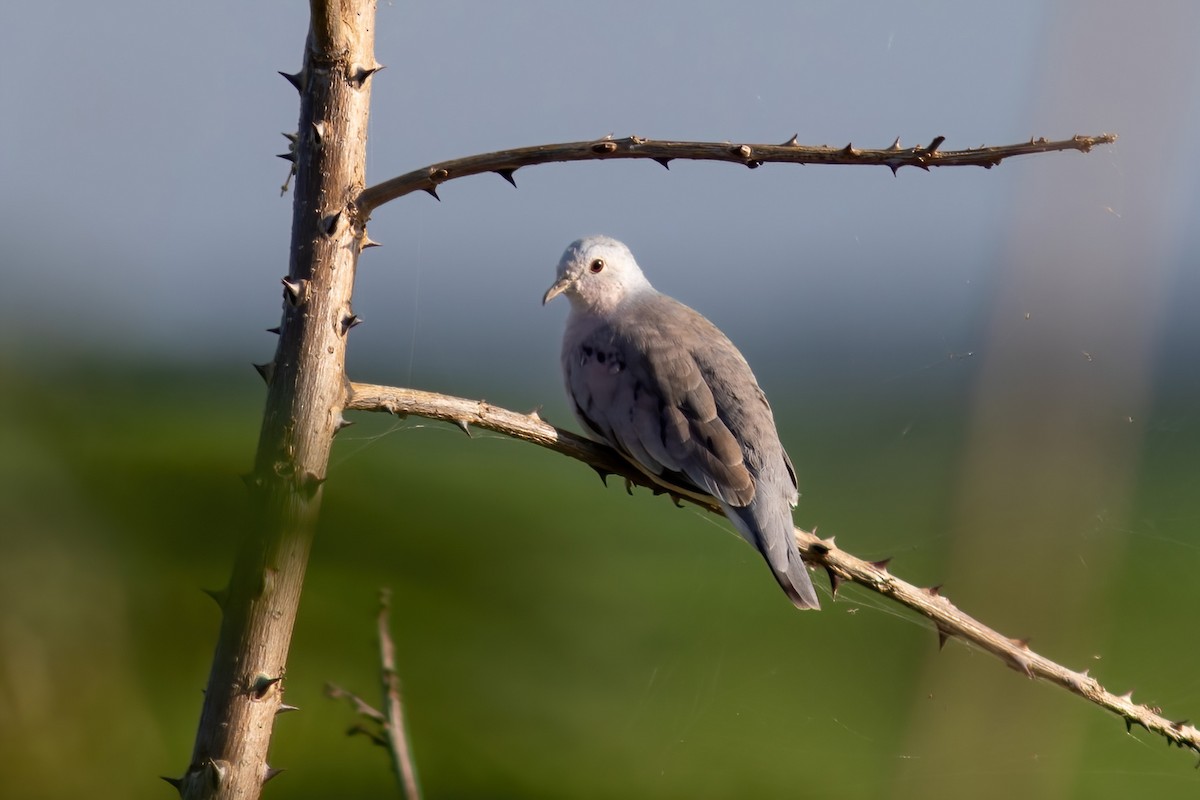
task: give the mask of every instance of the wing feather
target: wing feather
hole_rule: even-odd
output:
[[[670,479],[677,474],[734,508],[748,505],[755,496],[755,481],[735,422],[745,417],[744,409],[722,407],[740,400],[721,383],[710,379],[717,367],[734,380],[747,380],[757,388],[750,370],[731,343],[701,315],[661,295],[654,295],[655,304],[627,309],[618,326],[607,321],[564,341],[563,361],[568,390],[582,424],[608,441],[649,474]]]

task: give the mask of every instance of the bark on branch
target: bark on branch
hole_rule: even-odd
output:
[[[415,170],[367,188],[359,195],[356,204],[361,220],[365,221],[379,205],[419,190],[425,191],[437,198],[437,187],[450,180],[490,172],[498,174],[515,185],[514,174],[519,168],[540,164],[593,160],[626,159],[651,159],[666,167],[675,159],[731,162],[754,168],[766,163],[869,165],[889,167],[894,173],[902,167],[980,166],[990,168],[1013,156],[1069,150],[1087,152],[1097,145],[1116,142],[1117,135],[1107,133],[1094,136],[1075,136],[1069,139],[1053,141],[1041,138],[1017,144],[952,151],[939,150],[945,138],[938,135],[928,145],[902,148],[898,139],[887,149],[859,149],[850,144],[840,147],[800,145],[795,136],[779,145],[706,142],[685,142],[650,140],[636,136],[534,146],[499,151],[441,162]]]
[[[314,0],[302,71],[286,77],[301,94],[297,147],[291,155],[297,168],[289,268],[283,283],[283,301],[275,358],[259,367],[268,391],[253,472],[247,477],[250,511],[228,588],[212,593],[222,610],[221,628],[209,676],[191,760],[182,777],[167,779],[184,798],[258,798],[263,784],[279,773],[266,762],[275,715],[290,708],[282,703],[287,656],[319,510],[333,436],[343,424],[346,334],[354,322],[351,301],[357,258],[363,244],[363,229],[348,223],[350,204],[365,184],[365,152],[373,59],[374,0]]]
[[[826,540],[797,527],[795,536],[806,562],[824,568],[829,575],[834,597],[841,582],[849,581],[892,599],[933,622],[941,644],[955,636],[993,655],[1023,675],[1053,683],[1123,718],[1128,730],[1136,723],[1170,743],[1200,754],[1200,730],[1184,721],[1170,721],[1157,710],[1132,701],[1132,692],[1116,696],[1087,673],[1071,670],[1031,650],[1026,642],[1004,636],[958,609],[937,587],[919,588],[889,573],[887,561],[873,562],[862,560],[837,547],[832,537]],[[469,432],[469,426],[475,426],[539,445],[587,464],[604,476],[616,473],[626,481],[677,497],[674,493],[658,486],[607,446],[557,428],[540,419],[536,411],[525,415],[479,401],[417,390],[351,382],[346,409],[415,416],[450,422]],[[718,514],[721,509],[705,495],[679,497]]]

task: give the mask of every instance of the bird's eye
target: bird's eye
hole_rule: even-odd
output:
[[[601,259],[595,259],[590,263],[589,267],[590,273],[598,273],[603,270],[605,266],[605,262]]]

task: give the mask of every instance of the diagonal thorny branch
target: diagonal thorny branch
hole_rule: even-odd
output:
[[[989,169],[1009,157],[1067,150],[1087,152],[1097,145],[1114,143],[1118,136],[1106,133],[1095,136],[1075,136],[1069,139],[1051,141],[1041,137],[1017,144],[952,151],[939,150],[945,137],[937,136],[928,145],[902,148],[898,137],[890,147],[881,149],[858,149],[851,144],[841,147],[800,145],[795,135],[785,143],[776,145],[717,142],[687,142],[652,140],[636,136],[534,146],[499,151],[441,162],[409,172],[365,189],[357,198],[356,205],[361,219],[366,220],[380,205],[418,190],[423,190],[438,198],[437,186],[450,180],[489,172],[498,174],[515,186],[514,173],[523,167],[541,164],[591,160],[632,159],[651,159],[666,167],[675,159],[731,162],[754,168],[766,163],[870,165],[890,167],[894,173],[902,167],[981,166]]]
[[[795,536],[805,560],[827,570],[835,596],[840,582],[849,581],[892,599],[934,622],[941,644],[955,636],[995,656],[1020,673],[1055,684],[1123,718],[1128,730],[1136,724],[1174,744],[1200,754],[1200,729],[1184,720],[1171,722],[1157,709],[1133,702],[1131,693],[1114,695],[1087,673],[1071,670],[1031,650],[1025,641],[1008,638],[961,611],[935,587],[919,588],[888,573],[887,561],[873,562],[862,560],[837,547],[832,538],[824,539],[797,528]],[[536,444],[588,464],[602,475],[615,474],[624,478],[628,485],[639,484],[721,514],[720,508],[705,495],[680,497],[656,485],[607,446],[578,436],[545,423],[536,413],[522,414],[491,405],[486,402],[409,389],[352,382],[346,409],[385,412],[402,416],[411,415],[454,423],[467,432],[472,425]]]

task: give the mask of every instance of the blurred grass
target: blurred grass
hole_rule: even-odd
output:
[[[714,517],[614,485],[604,490],[588,468],[487,433],[471,438],[437,423],[363,415],[338,440],[286,683],[288,701],[304,709],[279,720],[271,762],[289,770],[268,788],[272,797],[391,796],[395,786],[382,751],[343,733],[352,721],[350,709],[322,697],[325,681],[377,698],[374,622],[378,587],[393,587],[396,643],[420,777],[429,797],[794,796],[986,797],[990,776],[1056,771],[1071,797],[1196,796],[1195,761],[1061,691],[1023,680],[991,659],[952,642],[940,656],[930,629],[882,601],[852,587],[820,614],[796,614],[781,597],[755,554]],[[251,463],[262,397],[253,374],[93,363],[0,370],[0,668],[0,758],[5,797],[171,797],[156,775],[180,775],[187,763],[217,624],[217,609],[198,589],[225,583],[244,495],[238,475]],[[801,410],[775,409],[801,473],[804,496],[796,518],[864,557],[896,556],[894,572],[917,583],[956,583],[944,573],[964,411],[944,384],[930,397],[919,392],[796,390]],[[1126,519],[1101,519],[1074,542],[1080,561],[1120,553],[1119,573],[1076,646],[1036,640],[1035,648],[1148,700],[1181,717],[1200,714],[1200,677],[1194,633],[1194,576],[1200,560],[1194,383],[1164,393],[1145,429],[1134,509]],[[918,713],[953,731],[993,724],[969,705],[948,705],[919,688],[954,676],[1038,701],[1063,731],[1060,753],[1000,735],[987,753],[911,752],[905,731]],[[1000,594],[975,601],[1004,608],[1021,587],[1018,573]],[[1038,620],[1022,617],[1004,633],[1023,636]]]

